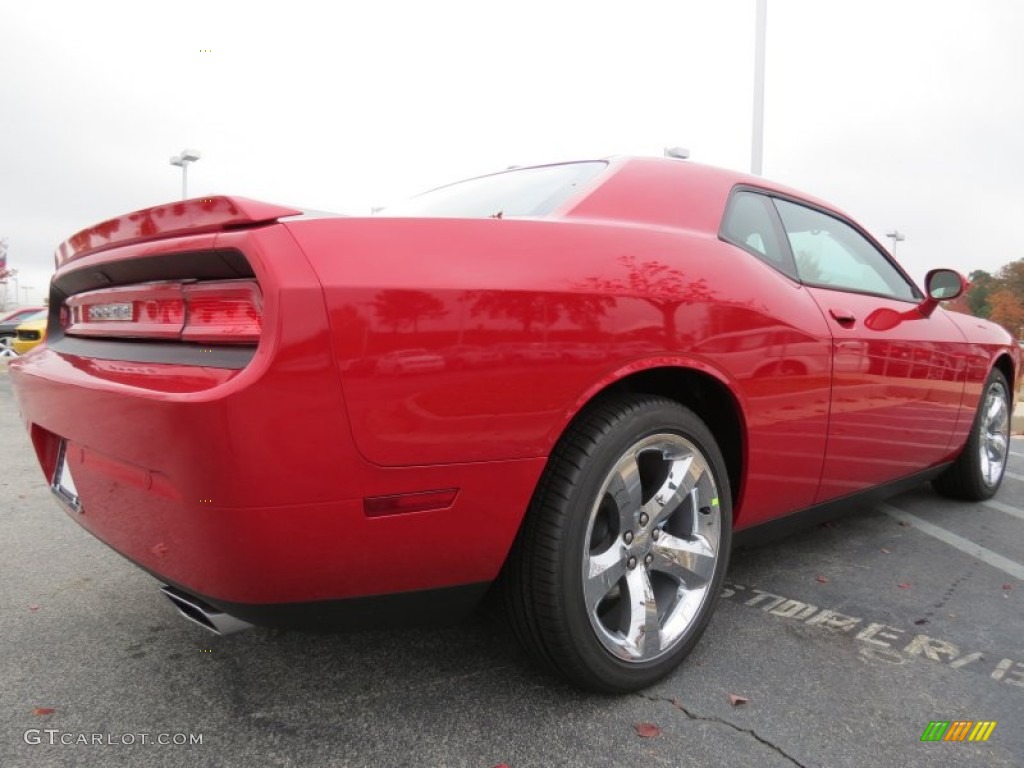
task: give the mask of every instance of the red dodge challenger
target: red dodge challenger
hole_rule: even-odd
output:
[[[694,647],[713,611],[732,547],[739,538],[764,536],[763,524],[830,514],[931,479],[939,493],[975,501],[995,494],[1006,466],[1011,408],[1019,371],[1019,349],[1003,328],[944,310],[938,304],[961,295],[965,280],[950,269],[930,272],[922,291],[863,228],[829,205],[760,179],[672,159],[625,158],[516,169],[442,187],[371,218],[309,218],[289,208],[228,196],[189,200],[127,214],[78,233],[58,249],[46,346],[10,365],[17,397],[44,475],[70,515],[97,537],[161,580],[182,613],[218,632],[261,624],[360,626],[438,619],[468,611],[497,583],[518,637],[539,660],[581,686],[610,692],[640,689],[668,673]]]

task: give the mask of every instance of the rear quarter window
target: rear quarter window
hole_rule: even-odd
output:
[[[790,253],[783,241],[771,200],[762,194],[741,190],[733,193],[727,206],[720,229],[720,238],[741,248],[791,278],[797,279],[797,272]]]

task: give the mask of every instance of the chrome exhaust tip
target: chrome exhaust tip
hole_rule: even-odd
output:
[[[253,625],[223,612],[198,598],[174,587],[164,586],[160,590],[171,602],[184,618],[216,634],[221,636],[235,633],[252,627]]]

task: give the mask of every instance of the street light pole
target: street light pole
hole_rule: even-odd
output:
[[[170,164],[182,168],[182,200],[187,199],[187,166],[201,158],[201,153],[197,150],[184,149],[179,155],[170,157]]]
[[[889,232],[884,235],[892,240],[891,254],[895,256],[896,244],[905,240],[905,235],[897,230],[894,229],[892,232]]]
[[[764,107],[766,30],[767,0],[756,0],[754,85],[752,140],[751,163],[751,174],[760,176],[762,172],[763,153]]]

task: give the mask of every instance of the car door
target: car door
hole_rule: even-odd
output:
[[[817,498],[819,503],[906,476],[946,459],[964,390],[965,348],[963,335],[941,308],[927,317],[916,310],[922,296],[909,279],[872,240],[845,220],[813,207],[776,197],[775,204],[791,247],[798,275],[823,312],[833,337],[832,385],[825,461]]]

